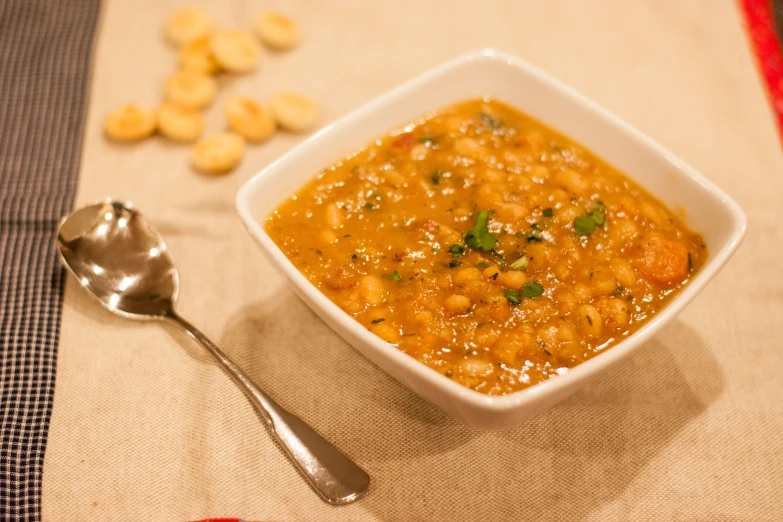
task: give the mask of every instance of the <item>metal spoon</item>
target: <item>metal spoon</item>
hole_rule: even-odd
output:
[[[204,335],[173,310],[178,294],[178,274],[171,256],[157,230],[129,203],[108,200],[75,211],[61,220],[58,231],[57,245],[62,262],[88,292],[97,298],[110,311],[127,318],[169,320],[182,326],[211,353],[220,365],[239,386],[264,420],[270,432],[280,443],[311,485],[328,503],[338,505],[354,502],[368,489],[370,478],[367,473],[297,417],[283,409],[261,390],[224,354]]]

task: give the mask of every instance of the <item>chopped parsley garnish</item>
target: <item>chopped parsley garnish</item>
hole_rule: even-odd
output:
[[[449,267],[452,268],[458,267],[459,266],[463,264],[461,261],[454,259],[449,263]]]
[[[477,266],[483,268],[488,268],[490,265],[488,263],[481,261],[483,262],[478,262],[474,264]]]
[[[487,126],[494,130],[501,126],[501,121],[492,117],[488,113],[481,112],[481,118]]]
[[[509,269],[525,271],[528,265],[528,259],[526,255],[524,255],[513,262],[509,265]]]
[[[525,236],[526,235],[522,232],[516,232],[514,235],[519,238],[524,238]]]
[[[357,258],[357,253],[356,255],[355,253],[351,255],[351,262],[356,262]]]
[[[533,298],[539,296],[543,294],[544,290],[543,286],[538,283],[534,282],[528,282],[523,285],[522,290],[522,295],[527,298]]]
[[[489,232],[487,227],[489,216],[489,212],[486,208],[476,213],[475,226],[465,234],[465,241],[468,246],[476,250],[481,249],[485,251],[492,251],[498,241]]]
[[[444,171],[439,169],[434,172],[431,178],[431,180],[434,185],[439,185],[441,177]]]
[[[464,247],[458,244],[453,244],[449,249],[450,254],[451,252],[452,257],[460,257],[464,252]]]
[[[519,305],[521,301],[521,297],[520,292],[515,290],[505,289],[504,294],[505,298],[513,305]]]
[[[599,226],[603,226],[605,223],[605,214],[602,212],[596,211],[594,211],[589,213],[585,216],[591,219]]]
[[[605,213],[606,207],[600,200],[595,205],[593,211],[581,216],[577,217],[574,222],[575,232],[577,236],[585,236],[591,234],[597,226],[604,226],[606,221]]]
[[[495,257],[499,259],[495,262],[498,264],[500,271],[505,271],[506,265],[506,261],[504,257],[496,252],[493,251],[492,254]]]
[[[400,275],[397,271],[395,271],[389,274],[384,274],[383,277],[391,280],[399,282],[402,279]]]
[[[535,222],[532,226],[533,230],[526,232],[526,237],[528,242],[542,242],[542,237],[540,233],[540,230]]]
[[[366,202],[363,207],[364,209],[369,210],[374,210],[376,209],[376,205],[370,202]]]
[[[435,140],[432,137],[428,136],[424,136],[419,139],[419,142],[428,146],[431,146],[435,144]]]
[[[624,292],[624,288],[623,286],[618,284],[614,292],[615,295],[620,295]]]
[[[378,324],[385,321],[385,318],[378,318],[371,321],[371,324]]]
[[[543,217],[553,217],[553,209],[551,208],[544,208],[542,212]]]
[[[596,222],[588,217],[586,216],[578,216],[574,222],[575,232],[577,236],[586,236],[590,234],[595,230],[596,226]]]

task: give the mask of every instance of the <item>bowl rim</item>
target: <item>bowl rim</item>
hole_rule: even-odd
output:
[[[391,359],[405,370],[426,381],[440,391],[469,405],[489,412],[504,412],[554,396],[588,379],[603,368],[620,361],[653,336],[679,313],[706,285],[733,254],[743,239],[747,226],[747,219],[741,207],[718,186],[659,144],[605,108],[534,66],[510,54],[489,48],[467,53],[432,68],[374,98],[321,129],[267,165],[246,182],[237,193],[236,206],[241,220],[267,256],[298,290],[307,295],[313,305],[349,331],[366,345]],[[599,119],[617,128],[629,139],[648,149],[673,166],[679,177],[688,177],[729,213],[732,229],[726,241],[710,257],[693,279],[663,308],[637,331],[602,352],[570,369],[566,373],[505,395],[491,396],[465,387],[379,338],[329,299],[299,271],[264,231],[261,220],[256,219],[250,208],[255,185],[272,173],[280,176],[286,163],[294,162],[319,142],[336,136],[346,127],[389,104],[403,102],[408,92],[444,74],[477,61],[487,61],[514,68],[582,106],[592,119]],[[372,141],[377,136],[368,136],[366,142]],[[634,180],[631,174],[623,173]]]

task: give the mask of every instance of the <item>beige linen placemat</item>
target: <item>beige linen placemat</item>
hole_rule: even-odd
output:
[[[98,43],[78,205],[108,195],[133,200],[164,233],[182,274],[181,313],[203,329],[266,390],[336,443],[374,476],[371,494],[354,505],[333,509],[320,501],[273,444],[245,398],[200,349],[174,328],[126,321],[107,314],[70,283],[66,294],[54,405],[43,476],[44,520],[186,520],[222,516],[281,521],[512,520],[626,520],[783,521],[783,348],[783,283],[779,268],[783,259],[783,157],[735,5],[729,0],[484,1],[480,2],[335,0],[331,2],[193,1],[211,11],[221,25],[247,27],[250,16],[269,5],[284,8],[303,24],[303,46],[287,55],[267,55],[259,75],[221,79],[223,94],[235,92],[264,97],[279,89],[301,89],[323,103],[326,123],[406,79],[465,51],[490,45],[521,56],[598,101],[675,152],[733,195],[748,212],[750,227],[743,247],[704,293],[636,357],[609,376],[528,423],[503,433],[480,433],[461,426],[375,368],[326,327],[288,289],[244,231],[234,211],[233,196],[244,180],[302,138],[280,135],[262,147],[252,147],[238,171],[222,179],[197,176],[187,167],[188,148],[153,140],[131,148],[107,144],[101,136],[101,119],[108,109],[127,100],[155,104],[176,56],[160,39],[164,15],[183,3],[171,0],[106,1]],[[209,131],[223,128],[221,110],[209,112]]]

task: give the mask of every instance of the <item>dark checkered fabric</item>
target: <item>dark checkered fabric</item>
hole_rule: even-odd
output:
[[[47,431],[52,405],[63,282],[63,273],[56,260],[54,245],[56,221],[70,209],[75,191],[88,93],[92,46],[99,13],[99,0],[0,0],[0,521],[40,520],[41,478]]]

